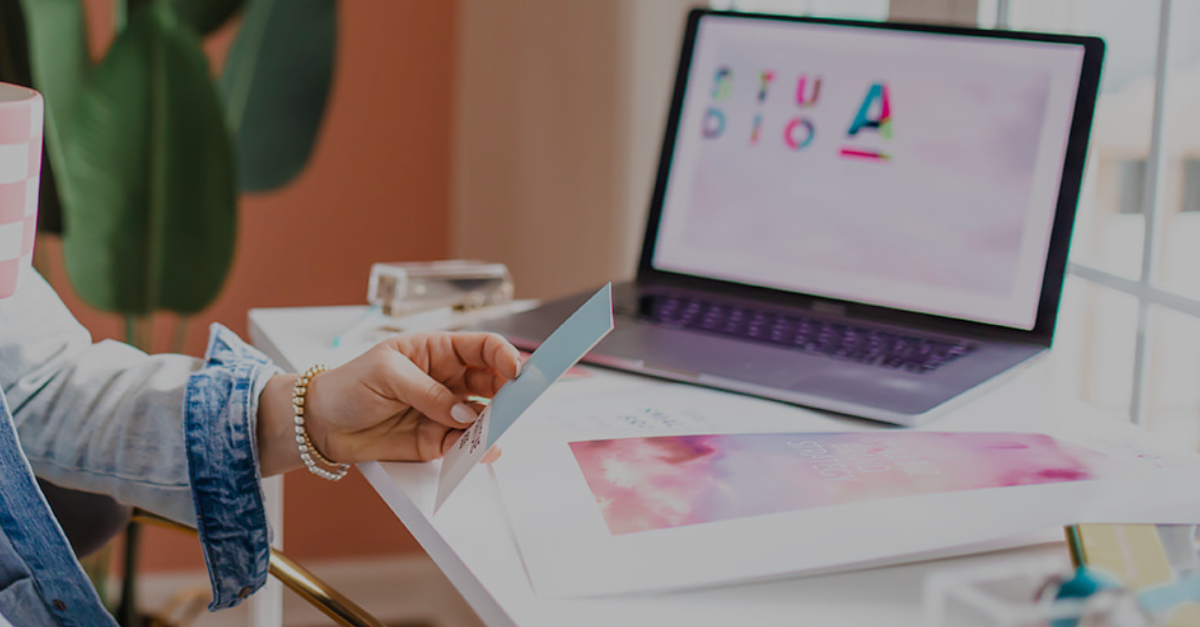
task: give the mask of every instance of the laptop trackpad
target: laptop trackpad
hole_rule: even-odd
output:
[[[739,341],[665,327],[642,324],[618,325],[617,329],[597,347],[597,353],[643,360],[647,370],[693,380],[698,379],[701,373],[773,387],[787,389],[819,372],[808,364],[810,357],[783,350],[767,350],[763,347]]]

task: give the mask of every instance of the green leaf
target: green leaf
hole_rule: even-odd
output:
[[[33,79],[36,88],[44,94],[49,114],[66,121],[74,107],[91,69],[86,27],[86,18],[80,0],[21,0],[26,22]]]
[[[249,0],[242,25],[229,54],[221,82],[228,120],[236,138],[240,180],[245,191],[268,191],[287,184],[301,171],[311,155],[324,112],[330,87],[336,43],[336,2],[332,0]]]
[[[230,141],[205,56],[193,30],[177,21],[168,6],[157,3],[137,7],[82,94],[66,145],[66,161],[71,173],[66,187],[67,231],[63,240],[67,270],[79,294],[94,307],[124,314],[145,315],[159,307],[187,314],[201,310],[217,296],[231,264],[236,220],[236,185]]]
[[[63,161],[63,141],[81,91],[92,69],[88,46],[85,16],[81,0],[21,0],[17,3],[23,13],[26,51],[24,63],[28,63],[31,86],[43,94],[45,102],[45,145],[40,195],[39,225],[46,230],[61,232],[63,227],[61,215],[62,191],[67,175]],[[6,11],[6,21],[11,13]]]
[[[244,0],[171,0],[170,4],[181,21],[192,27],[199,35],[207,35],[224,25],[244,4]]]

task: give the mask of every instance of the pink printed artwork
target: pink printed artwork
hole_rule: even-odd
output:
[[[870,433],[815,433],[673,436],[573,442],[569,445],[610,530],[615,535],[813,508],[916,495],[1081,481],[1099,478],[1112,468],[1111,460],[1091,451],[1039,434],[999,433],[874,432]]]

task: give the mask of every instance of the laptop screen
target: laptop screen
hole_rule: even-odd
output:
[[[1084,54],[1083,45],[705,14],[697,30],[651,264],[659,270],[1029,330],[1034,329]]]

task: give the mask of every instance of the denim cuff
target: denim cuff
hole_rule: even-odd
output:
[[[189,377],[184,396],[184,431],[188,468],[199,535],[213,591],[212,611],[235,606],[265,583],[268,572],[270,532],[266,517],[256,445],[256,423],[259,397],[269,379],[282,371],[260,352],[248,345],[222,325],[212,324],[204,367]]]

